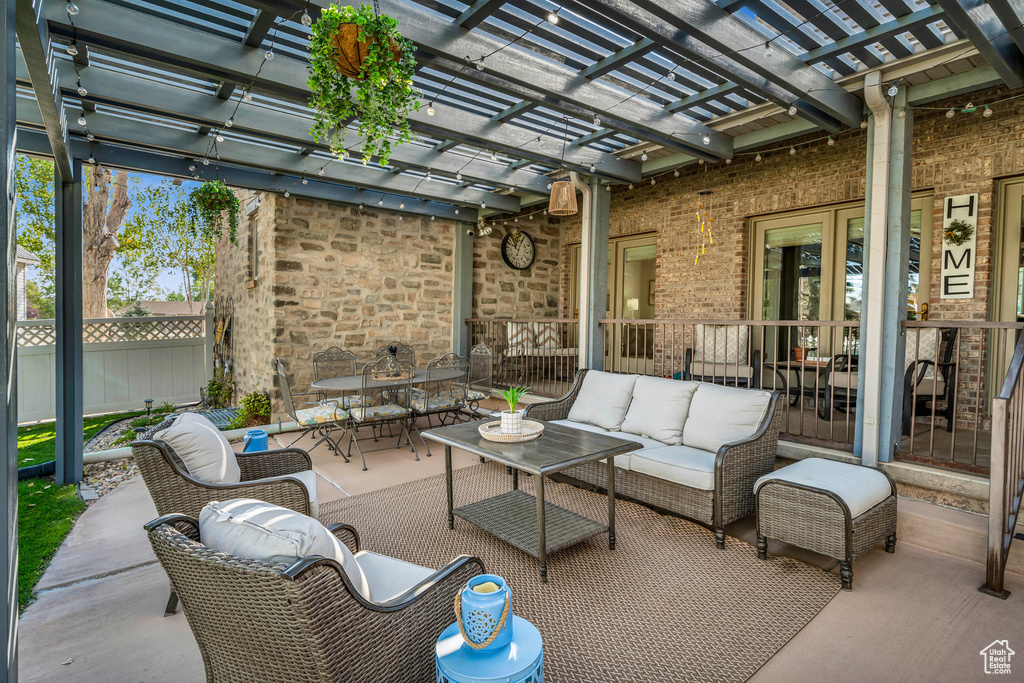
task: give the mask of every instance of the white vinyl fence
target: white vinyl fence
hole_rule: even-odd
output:
[[[178,403],[199,401],[201,388],[213,374],[213,313],[209,310],[205,316],[180,316],[90,319],[83,323],[84,399],[83,413],[88,414],[144,408],[145,399],[153,398],[155,408],[165,402]],[[22,422],[53,418],[55,414],[56,370],[55,355],[56,329],[53,320],[18,321],[18,421]]]

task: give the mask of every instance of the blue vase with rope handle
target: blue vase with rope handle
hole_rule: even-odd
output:
[[[467,646],[478,652],[487,652],[503,648],[511,642],[513,617],[511,603],[511,591],[504,579],[496,575],[483,574],[471,578],[456,597],[456,618]]]

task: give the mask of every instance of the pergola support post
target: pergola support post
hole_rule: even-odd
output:
[[[56,309],[56,437],[55,476],[58,486],[81,481],[83,474],[83,307],[82,293],[83,273],[83,168],[80,158],[73,162],[73,178],[63,178],[56,173],[55,204],[56,236],[55,241]]]
[[[582,237],[579,276],[579,332],[578,336],[579,368],[603,370],[605,354],[604,334],[599,322],[607,313],[607,284],[608,280],[607,257],[609,245],[610,195],[597,178],[591,178],[587,181],[582,180],[576,173],[571,173],[573,183],[582,193]]]
[[[909,260],[912,142],[912,112],[906,109],[904,117],[894,116],[906,106],[906,89],[901,89],[890,103],[883,92],[879,74],[868,74],[865,85],[865,99],[870,109],[867,190],[865,202],[865,255],[858,372],[857,425],[854,448],[864,464],[872,466],[891,461],[899,442],[904,372],[905,338],[901,324],[906,319]]]
[[[470,351],[470,331],[466,320],[472,317],[473,309],[473,248],[474,238],[470,231],[475,231],[473,224],[460,222],[456,224],[454,259],[453,314],[452,344],[454,353],[460,356],[468,356]]]
[[[0,384],[0,405],[4,411],[0,422],[0,439],[3,445],[4,459],[0,474],[5,499],[0,508],[0,527],[5,531],[4,557],[0,565],[0,579],[5,597],[5,614],[0,623],[0,640],[6,644],[6,661],[0,674],[0,681],[14,683],[17,679],[17,631],[18,609],[17,572],[18,559],[17,512],[17,450],[16,299],[14,199],[15,195],[16,75],[15,0],[0,0],[0,69],[3,75],[0,99],[0,173],[4,180],[4,190],[0,195],[0,228],[5,256],[4,267],[0,279],[6,295],[6,304],[0,310],[0,323],[6,334],[5,349],[0,360],[0,370],[3,380]]]

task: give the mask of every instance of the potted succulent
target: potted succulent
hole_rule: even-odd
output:
[[[206,236],[220,237],[222,231],[223,213],[227,211],[229,230],[228,235],[232,244],[237,244],[237,231],[239,223],[239,215],[240,203],[232,190],[219,180],[204,182],[190,193],[189,198],[190,202],[189,207],[190,218],[198,223]]]
[[[521,434],[523,421],[522,410],[516,410],[517,405],[521,399],[528,391],[529,387],[510,386],[507,390],[501,392],[501,396],[505,399],[509,409],[501,412],[501,419],[500,432],[507,434]]]
[[[326,141],[337,156],[345,156],[344,139],[347,123],[354,119],[358,121],[358,133],[363,139],[363,162],[376,155],[382,165],[387,164],[394,145],[409,141],[412,137],[407,117],[420,108],[420,96],[413,86],[412,78],[416,64],[411,42],[400,36],[397,19],[377,13],[375,7],[364,5],[357,8],[332,4],[321,11],[320,17],[311,28],[309,77],[308,84],[312,92],[310,107],[316,114],[310,133],[318,142]]]

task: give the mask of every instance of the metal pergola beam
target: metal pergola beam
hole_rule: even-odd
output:
[[[235,111],[236,104],[201,92],[167,87],[152,80],[96,67],[88,72],[89,93],[86,100],[142,112],[167,116],[200,126],[200,133],[204,135],[222,126],[223,122],[234,114],[232,131],[295,145],[307,150],[329,151],[328,146],[316,143],[308,131],[313,119],[270,110],[251,104],[243,104]],[[483,183],[535,192],[545,192],[547,179],[535,173],[510,170],[507,166],[458,154],[442,154],[432,149],[412,144],[398,146],[391,158],[392,165],[434,171],[452,176],[460,173],[465,177]],[[74,71],[69,63],[64,61],[58,65],[58,74]],[[68,96],[77,95],[69,86]]]
[[[476,0],[456,18],[455,23],[459,26],[465,29],[472,29],[484,21],[504,4],[505,0]]]
[[[382,192],[476,207],[482,204],[505,211],[517,211],[520,207],[519,197],[456,187],[436,182],[428,182],[406,175],[365,167],[360,164],[340,161],[328,164],[322,177],[317,175],[319,168],[327,161],[301,156],[294,152],[228,139],[218,145],[221,161],[253,168],[288,174],[294,177],[320,177],[350,186],[378,189]],[[97,113],[90,117],[89,131],[100,141],[121,142],[134,147],[175,153],[200,159],[206,156],[210,148],[209,141],[189,131],[160,126],[138,120]],[[18,123],[37,126],[42,125],[29,102],[21,100],[18,109]],[[202,177],[213,176],[216,168],[199,165],[196,169]]]
[[[622,90],[600,81],[590,81],[573,68],[544,58],[531,51],[481,33],[469,32],[420,6],[402,3],[389,8],[389,14],[399,21],[403,36],[430,55],[448,60],[427,59],[428,64],[448,73],[456,72],[463,78],[484,83],[493,88],[521,97],[525,94],[549,107],[576,117],[589,117],[599,113],[607,126],[670,148],[688,149],[699,156],[711,159],[728,157],[731,152],[730,138],[691,120],[674,115],[644,98],[630,98]],[[485,62],[484,71],[465,68],[465,57],[475,59],[500,51],[501,54]],[[703,145],[701,139],[706,134],[711,144]]]
[[[606,57],[583,69],[579,74],[584,77],[590,79],[598,78],[618,68],[623,64],[643,56],[657,47],[656,43],[648,38],[643,38],[632,44]]]
[[[267,10],[257,9],[255,14],[246,31],[243,41],[245,45],[258,48],[263,42],[277,18],[275,14]]]
[[[73,29],[62,8],[47,4],[47,20],[54,35],[70,36],[77,33],[79,41],[161,64],[165,68],[175,68],[216,81],[227,81],[248,84],[259,70],[254,88],[305,105],[308,101],[307,70],[301,62],[283,57],[264,63],[262,53],[241,43],[222,38],[163,19],[98,0],[81,0],[82,11]],[[440,138],[461,140],[477,146],[508,151],[512,155],[535,159],[549,164],[558,163],[561,137],[540,135],[521,127],[493,122],[487,117],[437,103],[434,116],[428,115],[425,108],[409,117],[413,130]],[[592,164],[597,166],[596,174],[606,179],[631,181],[640,178],[640,165],[595,150],[576,148],[566,151],[565,159],[567,167],[587,171]]]
[[[1024,56],[1003,24],[988,4],[982,0],[937,0],[945,12],[948,21],[967,37],[990,66],[995,69],[1008,87],[1013,88],[1024,87]]]
[[[293,177],[229,165],[222,164],[217,171],[219,178],[229,185],[253,190],[280,193],[287,191],[298,197],[353,204],[364,204],[368,209],[377,208],[415,215],[473,222],[477,221],[478,211],[463,207],[455,214],[457,207],[447,204],[393,195],[384,195],[380,192],[343,186],[311,179],[306,185],[296,184]],[[89,142],[76,138],[71,138],[71,149],[76,158],[93,157],[97,162],[113,168],[189,179],[192,174],[187,168],[192,162],[187,158],[102,142]],[[45,135],[39,130],[20,128],[18,134],[18,152],[48,156],[51,152]],[[383,198],[383,207],[376,203]]]
[[[815,49],[810,50],[798,57],[803,62],[809,64],[830,59],[848,52],[855,52],[860,48],[879,42],[883,37],[916,29],[938,21],[944,17],[944,10],[939,5],[932,5],[911,13]]]
[[[784,106],[796,105],[802,116],[831,129],[837,128],[836,123],[859,125],[862,105],[858,99],[819,71],[805,64],[786,50],[777,50],[770,60],[761,55],[765,38],[753,29],[707,0],[593,0],[586,5],[590,10],[603,14],[642,35],[648,36],[667,48],[704,61],[705,65],[727,78]]]
[[[50,140],[55,166],[61,178],[70,179],[73,174],[71,158],[67,148],[68,132],[58,84],[51,68],[52,59],[49,33],[41,12],[37,15],[37,8],[42,4],[19,0],[16,4],[16,28],[18,40],[26,67],[31,78],[31,83],[47,134]]]

